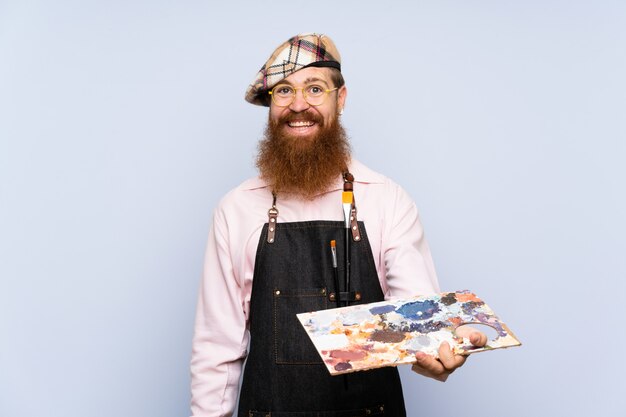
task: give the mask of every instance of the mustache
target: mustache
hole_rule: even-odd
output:
[[[319,124],[323,124],[323,118],[319,114],[312,112],[307,111],[300,113],[289,113],[279,118],[276,123],[277,125],[296,121],[310,121]]]

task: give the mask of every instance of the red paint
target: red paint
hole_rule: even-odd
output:
[[[348,360],[362,360],[367,356],[367,352],[359,351],[338,350],[334,350],[330,352],[330,357],[339,359]]]

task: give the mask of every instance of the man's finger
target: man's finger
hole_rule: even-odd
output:
[[[445,372],[445,369],[442,363],[433,357],[429,355],[425,354],[421,352],[417,352],[415,356],[416,356],[416,362],[414,366],[416,366],[429,373],[430,374],[439,374]]]
[[[447,371],[451,372],[453,371],[464,363],[466,359],[464,356],[459,355],[455,355],[450,348],[449,344],[447,342],[443,342],[439,349],[439,360],[443,366]]]
[[[477,346],[482,347],[486,345],[488,341],[488,338],[486,334],[481,332],[474,332],[470,334],[469,339],[471,343],[475,346]]]

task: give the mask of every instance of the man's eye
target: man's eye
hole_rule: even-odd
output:
[[[323,94],[324,90],[322,87],[315,85],[314,85],[307,88],[308,93],[312,95],[318,95]]]
[[[277,94],[283,96],[287,96],[293,94],[293,90],[289,87],[285,86],[280,86],[282,87],[279,87],[274,90],[276,95]]]

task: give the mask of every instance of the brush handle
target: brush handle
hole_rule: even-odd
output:
[[[345,243],[344,247],[345,251],[345,290],[348,294],[350,291],[350,252],[350,229],[346,227],[345,232]],[[346,306],[349,305],[349,301],[346,299]]]
[[[337,266],[333,268],[334,278],[334,282],[336,298],[336,303],[337,307],[341,307],[340,300],[341,289],[339,285],[339,279]]]

